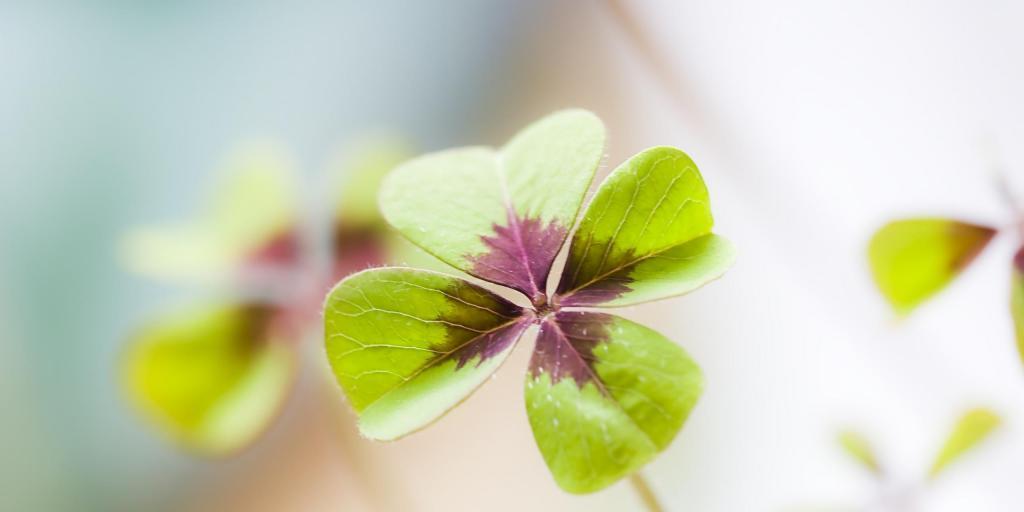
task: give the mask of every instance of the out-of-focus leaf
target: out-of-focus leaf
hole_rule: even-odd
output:
[[[147,325],[130,345],[123,363],[124,384],[133,402],[165,432],[174,439],[199,452],[214,455],[231,453],[245,446],[263,431],[279,410],[293,381],[294,355],[285,340],[275,339],[271,323],[274,310],[267,306],[254,304],[194,309],[163,317]]]
[[[353,226],[343,222],[336,224],[332,237],[332,265],[331,284],[353,273],[393,261],[396,255],[393,250],[396,243],[397,234],[392,232],[385,224],[357,225]]]
[[[378,195],[383,178],[401,163],[411,158],[414,154],[409,144],[402,140],[394,137],[379,137],[363,140],[348,146],[335,166],[336,172],[340,177],[340,190],[335,211],[335,221],[355,226],[369,225],[383,222],[378,205]]]
[[[388,221],[412,241],[447,263],[476,277],[517,289],[535,301],[541,299],[552,262],[573,224],[583,197],[603,154],[605,137],[604,127],[597,117],[587,111],[569,110],[553,114],[532,124],[519,133],[501,151],[483,147],[460,148],[429,154],[403,164],[384,180],[381,195],[381,208]]]
[[[1024,363],[1024,246],[1014,255],[1011,282],[1011,313],[1014,323],[1018,350],[1022,363]]]
[[[729,241],[710,233],[713,223],[707,189],[695,164],[684,152],[670,147],[656,147],[641,152],[614,170],[598,190],[572,240],[567,264],[558,288],[562,305],[581,306],[624,306],[687,293],[722,275],[734,262],[735,252]]]
[[[562,311],[542,321],[525,388],[528,416],[538,446],[557,483],[568,492],[585,493],[600,490],[647,463],[670,443],[682,426],[701,393],[703,381],[699,368],[682,349],[651,329],[615,316],[599,313]]]
[[[377,204],[377,198],[381,182],[385,175],[413,154],[406,143],[396,138],[379,137],[364,140],[352,145],[344,152],[344,156],[334,167],[341,180],[333,222],[332,243],[333,283],[355,272],[390,262],[397,263],[403,255],[396,251],[401,236],[383,220]]]
[[[849,430],[845,430],[838,434],[837,441],[844,451],[855,460],[871,472],[879,476],[882,472],[873,448],[866,438],[858,432]]]
[[[530,318],[517,306],[486,290],[461,279],[433,272],[403,268],[380,268],[360,272],[345,279],[329,294],[325,307],[325,344],[328,358],[336,378],[359,416],[360,431],[368,438],[380,440],[395,439],[427,425],[465,398],[500,366],[530,323]]]
[[[1000,425],[1001,419],[997,414],[990,410],[982,408],[978,408],[966,412],[958,421],[949,437],[932,465],[929,475],[932,479],[946,469],[949,465],[958,460],[984,440]]]
[[[241,149],[230,159],[226,174],[202,213],[193,219],[172,224],[137,229],[126,236],[122,245],[122,256],[130,269],[150,276],[167,279],[217,280],[233,275],[244,262],[279,264],[289,262],[297,249],[293,231],[296,220],[296,199],[291,166],[280,151],[267,145],[256,145]]]
[[[898,313],[907,313],[942,289],[972,261],[996,234],[996,230],[990,227],[941,218],[922,218],[895,221],[885,225],[874,234],[869,245],[869,259],[875,282],[884,296]]]

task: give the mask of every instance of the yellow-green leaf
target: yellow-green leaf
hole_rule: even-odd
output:
[[[693,161],[682,151],[669,147],[656,147],[642,151],[614,170],[599,188],[573,237],[566,266],[558,286],[559,303],[566,306],[624,306],[687,293],[721,276],[733,263],[735,256],[733,246],[724,238],[711,234],[713,223],[708,193],[701,175]]]
[[[294,355],[286,340],[277,339],[271,326],[273,309],[263,305],[248,304],[214,307],[200,307],[161,317],[145,326],[129,345],[122,367],[123,381],[130,398],[160,430],[186,447],[205,454],[216,455],[234,452],[248,444],[263,431],[279,410],[291,386],[294,372]]]
[[[360,431],[369,438],[379,440],[396,439],[429,424],[464,399],[501,365],[531,321],[519,307],[484,289],[461,279],[434,272],[404,268],[377,268],[357,273],[340,282],[329,294],[324,311],[326,353],[336,378],[359,417]]]
[[[898,313],[907,313],[942,289],[972,261],[996,234],[996,230],[990,227],[941,218],[920,218],[895,221],[885,225],[875,233],[869,244],[869,260],[875,282],[884,296]]]
[[[842,449],[851,457],[871,472],[877,475],[881,474],[881,467],[879,464],[873,448],[870,443],[863,435],[858,432],[850,430],[845,430],[838,433],[837,440]]]
[[[704,388],[700,368],[681,348],[651,329],[619,317],[601,313],[561,311],[544,319],[541,324],[525,387],[527,410],[534,437],[547,465],[560,487],[574,494],[598,491],[640,468],[668,446],[682,427]]]
[[[930,478],[934,478],[946,469],[949,465],[958,460],[965,454],[970,451],[987,438],[1001,424],[1001,419],[997,414],[990,410],[982,408],[978,408],[966,412],[958,421],[934,462],[929,473]]]

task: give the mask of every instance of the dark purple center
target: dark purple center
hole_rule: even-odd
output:
[[[460,369],[479,355],[478,365],[484,361],[504,351],[519,338],[522,333],[531,323],[528,318],[523,318],[513,323],[508,324],[480,336],[457,352],[457,362],[456,369]]]
[[[536,378],[545,373],[549,375],[552,383],[556,383],[565,378],[571,378],[581,387],[592,380],[602,392],[606,392],[597,376],[593,365],[597,361],[593,351],[596,346],[609,340],[607,325],[614,319],[610,315],[588,312],[572,312],[560,311],[542,319],[533,355],[530,364],[531,375]]]
[[[600,313],[560,311],[560,307],[590,305],[607,301],[627,291],[627,279],[612,275],[564,295],[561,290],[549,299],[545,286],[553,263],[569,230],[555,221],[544,224],[540,219],[519,217],[510,207],[505,226],[493,225],[493,235],[481,237],[489,251],[469,258],[472,263],[471,273],[480,278],[518,290],[530,298],[533,311],[523,312],[522,320],[483,335],[458,353],[458,368],[480,355],[480,362],[501,352],[517,339],[529,323],[539,323],[539,333],[530,366],[531,373],[535,378],[544,373],[549,375],[553,383],[570,377],[581,387],[588,382],[594,382],[602,392],[607,393],[594,370],[594,347],[608,340],[607,324],[614,318]]]
[[[489,251],[471,258],[473,263],[472,273],[486,280],[511,287],[525,294],[536,305],[546,303],[545,286],[552,263],[560,248],[567,232],[567,228],[554,221],[544,225],[540,219],[521,218],[510,208],[508,213],[506,226],[493,225],[494,235],[481,237]]]

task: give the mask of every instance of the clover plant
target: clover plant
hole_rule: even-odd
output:
[[[884,225],[873,234],[868,246],[868,257],[875,284],[897,314],[906,315],[949,285],[959,274],[967,268],[1001,230],[992,226],[939,217],[922,217],[897,220]],[[1016,215],[1010,228],[1016,228],[1021,246],[1012,258],[1011,271],[1010,313],[1014,323],[1019,355],[1024,363],[1024,223],[1024,216],[1012,198],[1007,197]]]
[[[697,364],[679,347],[652,329],[601,310],[685,294],[722,275],[735,259],[732,244],[711,232],[713,223],[707,189],[693,160],[672,146],[644,150],[615,169],[597,190],[568,244],[563,270],[555,262],[570,233],[604,151],[605,131],[600,119],[585,110],[560,111],[528,126],[502,148],[468,147],[427,154],[401,165],[384,180],[379,199],[384,218],[408,239],[446,263],[485,283],[432,271],[396,267],[374,268],[347,277],[331,291],[325,302],[325,347],[334,375],[358,416],[361,433],[374,440],[394,440],[426,426],[463,400],[494,373],[526,333],[537,332],[525,384],[526,411],[538,447],[556,482],[568,492],[583,493],[600,490],[649,462],[674,439],[701,394],[703,379]]]
[[[926,476],[910,483],[897,481],[882,462],[865,436],[853,430],[844,430],[840,432],[837,439],[843,451],[873,476],[879,486],[877,495],[865,509],[877,510],[904,510],[914,508],[908,504],[914,501],[924,485],[932,482],[967,453],[975,449],[995,431],[1001,423],[1001,418],[994,412],[986,408],[972,408],[963,413],[953,427],[951,432],[931,463]],[[814,510],[826,510],[821,507]]]
[[[244,149],[233,159],[226,177],[203,214],[190,222],[135,230],[126,237],[124,256],[129,267],[142,273],[179,282],[189,281],[212,287],[211,298],[149,319],[132,337],[122,361],[122,380],[130,400],[165,434],[198,454],[216,455],[234,452],[250,444],[277,414],[290,391],[296,371],[296,346],[318,321],[319,304],[325,290],[344,275],[383,262],[396,250],[375,205],[367,205],[363,198],[374,195],[381,176],[408,154],[395,142],[385,141],[369,144],[344,167],[350,179],[340,192],[331,197],[332,213],[322,233],[325,261],[317,263],[316,241],[303,239],[306,221],[286,159],[264,145]]]

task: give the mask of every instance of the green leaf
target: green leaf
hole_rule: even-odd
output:
[[[238,266],[291,230],[296,221],[296,198],[291,166],[285,156],[277,149],[267,145],[255,145],[240,149],[230,158],[226,171],[204,210],[196,218],[183,222],[137,229],[127,234],[121,245],[122,258],[131,270],[158,278],[207,281],[221,279],[238,270]]]
[[[328,296],[325,308],[325,347],[335,377],[359,416],[360,431],[367,437],[378,440],[396,439],[429,424],[466,397],[501,365],[532,318],[519,307],[484,289],[461,279],[433,272],[403,268],[379,268],[354,274],[337,285]]]
[[[553,114],[527,127],[500,150],[481,147],[454,149],[426,155],[405,163],[385,179],[381,193],[381,208],[386,219],[412,241],[447,263],[476,277],[514,288],[537,300],[541,298],[552,263],[574,221],[583,197],[603,154],[605,135],[601,121],[587,111],[569,110]]]
[[[967,267],[995,235],[997,230],[989,227],[940,218],[921,218],[890,222],[877,231],[869,243],[869,259],[875,283],[897,313],[906,314],[949,284],[963,269]]]
[[[879,476],[882,472],[873,448],[868,440],[858,432],[849,430],[844,430],[839,433],[837,439],[840,445],[846,453],[872,473]]]
[[[598,190],[573,238],[565,271],[559,285],[559,303],[568,306],[623,306],[686,293],[722,275],[735,259],[733,246],[723,238],[710,234],[713,223],[707,189],[695,164],[684,152],[670,147],[655,147],[639,153],[613,171]]]
[[[338,200],[335,212],[335,221],[357,226],[383,223],[377,200],[382,181],[387,174],[414,154],[409,144],[403,140],[395,137],[373,137],[349,146],[333,166],[340,177]]]
[[[1018,352],[1020,356],[1022,363],[1024,363],[1024,246],[1014,255],[1011,283],[1011,314],[1014,321]]]
[[[219,455],[233,452],[248,444],[263,431],[279,410],[291,386],[294,373],[294,357],[291,347],[275,336],[270,324],[274,311],[266,306],[253,304],[198,308],[159,318],[145,327],[129,346],[122,367],[124,385],[131,399],[164,432],[187,447],[206,454]]]
[[[538,446],[557,483],[568,492],[584,493],[597,491],[638,469],[667,447],[680,429],[701,394],[704,381],[699,368],[682,349],[651,329],[615,316],[600,313],[563,311],[542,320],[525,390],[529,420]]]
[[[1001,419],[997,414],[990,410],[982,408],[977,408],[967,412],[959,419],[952,432],[933,464],[929,474],[930,478],[936,477],[952,463],[974,448],[991,434],[993,430],[1000,425]]]
[[[332,230],[332,255],[333,265],[331,282],[335,282],[352,273],[389,262],[398,262],[406,259],[407,245],[411,245],[384,221],[376,201],[382,180],[388,173],[412,155],[409,145],[401,139],[394,137],[378,136],[364,139],[348,146],[331,167],[338,182]]]

